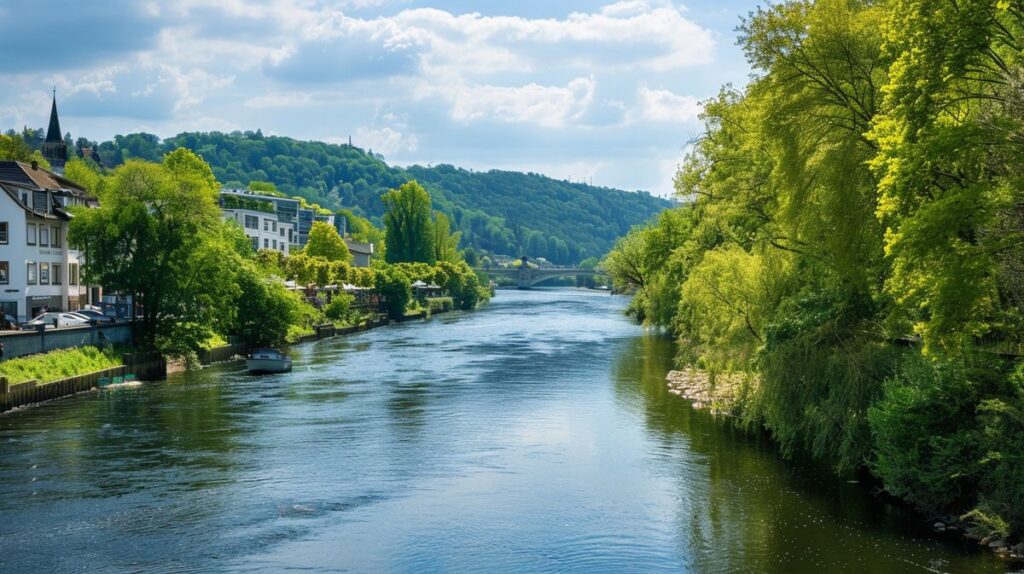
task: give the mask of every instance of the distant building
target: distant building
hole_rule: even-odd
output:
[[[352,265],[356,267],[370,267],[372,256],[374,252],[374,245],[371,243],[362,243],[354,241],[349,238],[345,238],[345,242],[349,250],[353,257]]]
[[[56,104],[55,91],[54,89],[50,118],[45,140],[43,141],[41,152],[44,158],[49,162],[54,173],[63,177],[65,167],[68,157],[68,150],[61,131]]]
[[[84,189],[56,173],[37,166],[13,161],[0,161],[0,310],[22,321],[30,320],[43,310],[60,311],[76,310],[87,304],[98,304],[103,296],[100,286],[87,286],[82,283],[83,255],[67,246],[67,231],[72,216],[67,208],[78,205],[95,207],[99,204]]]
[[[294,249],[301,248],[296,230],[300,209],[298,200],[262,195],[240,190],[222,190],[219,199],[223,219],[236,221],[242,228],[252,243],[254,249],[270,249],[279,251],[287,255]]]
[[[301,201],[294,199],[262,194],[246,190],[222,189],[219,200],[223,219],[237,221],[252,242],[254,249],[274,249],[287,255],[302,249],[308,241],[309,232],[314,221],[323,221],[335,227],[341,237],[345,237],[347,228],[347,218],[330,214],[320,214],[311,209],[301,207]],[[355,267],[369,267],[374,245],[354,241],[344,238],[353,256]]]

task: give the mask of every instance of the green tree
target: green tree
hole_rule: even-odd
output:
[[[25,163],[37,162],[37,165],[46,169],[52,168],[49,163],[38,150],[34,150],[22,137],[16,134],[14,135],[0,134],[0,160],[17,161]]]
[[[348,263],[352,262],[352,257],[344,241],[339,235],[335,227],[328,223],[315,220],[309,233],[308,241],[302,252],[311,257],[322,257],[330,261],[342,261]]]
[[[436,242],[433,225],[430,194],[414,180],[403,184],[400,188],[391,190],[382,197],[386,210],[384,215],[386,256],[387,263],[410,262],[420,262],[433,264],[436,260]]]
[[[300,301],[297,294],[286,290],[279,277],[267,276],[256,262],[246,261],[240,268],[236,279],[239,286],[239,294],[234,303],[237,309],[236,318],[231,331],[241,337],[251,346],[277,346],[283,343],[289,327],[300,320]]]
[[[434,261],[444,261],[455,262],[460,260],[460,255],[458,249],[461,233],[457,231],[452,232],[448,217],[442,212],[434,212],[433,230],[434,232]]]
[[[383,266],[375,270],[375,287],[382,298],[385,310],[391,319],[398,319],[404,316],[405,310],[411,298],[411,279],[400,269],[393,266]]]
[[[174,355],[181,355],[198,348],[214,333],[226,332],[234,317],[234,306],[238,293],[235,276],[240,257],[222,234],[223,225],[215,200],[217,189],[205,175],[210,171],[192,160],[191,151],[169,155],[165,164],[154,164],[135,160],[127,162],[113,173],[110,184],[100,197],[101,205],[95,209],[77,209],[69,231],[68,243],[83,251],[89,265],[85,268],[87,282],[103,285],[108,291],[133,295],[143,310],[140,345]]]

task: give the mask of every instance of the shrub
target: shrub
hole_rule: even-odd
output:
[[[429,311],[433,313],[451,311],[454,307],[454,300],[450,297],[439,297],[437,298],[427,298],[426,301]]]
[[[391,319],[398,319],[403,316],[407,305],[411,297],[411,282],[408,276],[399,269],[392,266],[382,266],[376,272],[375,280],[378,292],[383,299],[385,310]]]
[[[339,293],[334,295],[330,303],[325,307],[324,311],[327,318],[333,321],[347,321],[349,318],[351,305],[354,301],[354,297],[346,293]]]
[[[1024,524],[1024,451],[1024,372],[1021,366],[1012,374],[989,357],[964,357],[957,360],[933,361],[918,356],[904,364],[897,375],[886,382],[884,399],[869,411],[869,422],[875,438],[876,454],[871,467],[883,480],[888,491],[930,511],[960,511],[972,509],[963,516],[977,533],[1004,535],[1011,531],[1019,531]]]

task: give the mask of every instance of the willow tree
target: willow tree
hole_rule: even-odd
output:
[[[976,337],[994,334],[1022,339],[1020,269],[1022,237],[1019,209],[1024,200],[1024,167],[1019,160],[1024,152],[1024,91],[1020,88],[1024,70],[1024,10],[1019,3],[993,0],[962,0],[937,4],[922,1],[900,0],[892,4],[886,40],[894,62],[885,97],[886,109],[871,134],[880,151],[873,165],[881,178],[879,216],[886,229],[886,249],[894,268],[886,289],[900,304],[901,315],[924,339],[927,347],[955,350]]]
[[[412,262],[420,262],[433,264],[436,260],[436,241],[432,218],[431,199],[429,193],[415,181],[409,181],[398,188],[390,190],[381,197],[386,210],[383,218],[385,230],[386,259],[387,263]]]

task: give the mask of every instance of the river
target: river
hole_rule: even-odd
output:
[[[1003,572],[991,554],[931,535],[915,517],[870,495],[869,489],[803,461],[782,462],[769,440],[742,432],[667,393],[664,378],[672,363],[673,342],[634,326],[620,314],[626,299],[601,293],[554,290],[503,291],[486,307],[293,348],[293,373],[251,378],[239,362],[171,376],[167,381],[87,394],[0,417],[0,572],[474,572],[764,572],[768,573],[875,572]]]

